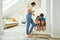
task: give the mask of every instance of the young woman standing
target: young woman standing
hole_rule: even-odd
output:
[[[33,11],[34,13],[33,8],[33,6],[34,8],[36,4],[37,3],[33,2],[31,4],[32,7],[28,8],[30,7],[28,7],[26,18],[26,24],[27,22],[26,29],[26,35],[27,33],[28,37],[32,37],[31,31],[32,32],[34,26],[35,26],[34,22],[32,18],[32,14],[34,17]],[[30,30],[29,31],[30,25],[31,23],[32,25]]]

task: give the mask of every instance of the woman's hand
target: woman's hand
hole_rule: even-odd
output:
[[[33,17],[34,16],[36,15],[32,13]]]

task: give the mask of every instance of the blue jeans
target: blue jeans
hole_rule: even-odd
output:
[[[35,26],[33,19],[31,17],[29,17],[29,15],[26,17],[26,23],[27,25],[26,25],[26,32],[28,34],[32,32],[34,26]],[[31,25],[31,28],[30,28],[30,25]],[[30,31],[29,28],[30,28]],[[32,24],[32,25],[31,24]]]

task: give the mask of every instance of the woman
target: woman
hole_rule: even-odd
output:
[[[31,33],[35,24],[34,23],[32,18],[32,14],[34,16],[33,12],[35,12],[31,9],[33,9],[34,6],[35,8],[36,3],[34,2],[32,2],[31,5],[33,7],[29,8],[28,6],[28,12],[26,16],[26,24],[27,22],[26,28],[26,32],[28,36],[28,37],[32,37],[32,34]],[[32,25],[30,30],[29,31],[30,25],[31,23]]]

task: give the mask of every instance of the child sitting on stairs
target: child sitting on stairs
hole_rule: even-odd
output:
[[[45,17],[44,19],[44,14],[42,13],[41,12],[39,20],[40,22],[40,26],[39,26],[42,30],[43,32],[45,30],[46,22]]]

